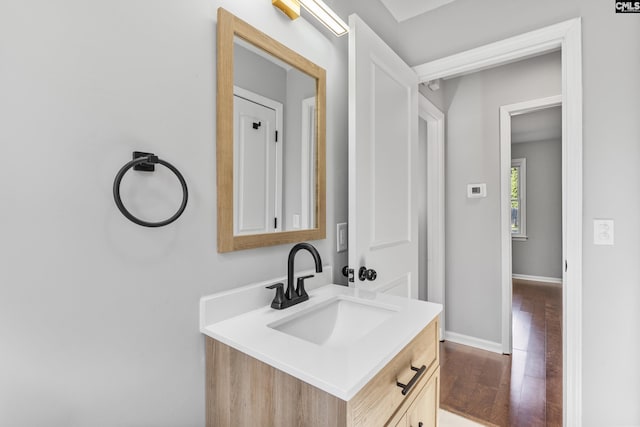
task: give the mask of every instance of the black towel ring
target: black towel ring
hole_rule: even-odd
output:
[[[134,159],[123,166],[116,175],[113,186],[113,192],[115,203],[118,208],[126,218],[139,225],[147,227],[159,227],[167,225],[175,221],[184,211],[186,207],[188,198],[188,191],[186,183],[181,173],[171,164],[159,158],[152,153],[134,152],[133,155]],[[147,171],[154,171],[156,163],[163,165],[172,171],[176,176],[180,182],[183,192],[183,200],[177,212],[172,216],[165,220],[157,222],[150,222],[139,219],[130,213],[125,207],[122,201],[120,193],[120,187],[122,179],[126,172],[132,167],[136,170]]]

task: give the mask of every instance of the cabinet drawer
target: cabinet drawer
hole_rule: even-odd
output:
[[[417,390],[421,389],[427,380],[439,365],[439,350],[437,337],[438,325],[437,317],[419,333],[408,345],[371,380],[363,388],[348,404],[349,418],[352,426],[365,426],[369,427],[385,425],[395,412],[404,404],[406,399],[413,399]],[[415,369],[425,368],[419,378],[405,395],[402,394],[403,389],[396,384],[399,382],[407,385],[418,372],[411,369],[412,365]]]
[[[411,405],[406,416],[406,427],[437,427],[438,423],[439,394],[440,382],[440,371],[439,367],[432,375],[425,386],[420,392],[416,399]]]
[[[406,404],[394,415],[387,425],[397,427],[437,427],[438,423],[439,393],[440,384],[439,379],[440,368],[438,367],[432,374],[422,389],[418,392],[413,402]]]

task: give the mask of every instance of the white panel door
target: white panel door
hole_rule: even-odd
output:
[[[350,15],[349,53],[349,267],[354,270],[355,287],[418,298],[418,208],[417,204],[418,100],[418,79],[413,70],[356,15]],[[359,271],[362,267],[376,271],[377,278],[359,279]]]
[[[266,233],[280,230],[281,194],[281,166],[279,162],[276,138],[276,110],[236,95],[234,101],[234,235],[241,235]]]

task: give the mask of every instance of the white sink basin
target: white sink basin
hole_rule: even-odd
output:
[[[271,328],[307,341],[326,347],[342,347],[352,344],[376,328],[399,311],[398,307],[345,296],[338,296],[313,306],[287,317],[267,325]]]
[[[269,305],[274,295],[264,289],[266,285],[287,280],[281,277],[201,298],[201,330],[205,335],[345,401],[350,401],[385,365],[441,312],[441,306],[437,304],[337,285],[330,285],[308,288],[310,300],[283,310],[274,310]],[[318,274],[313,280],[326,274],[325,281],[333,275],[328,266],[325,273]]]

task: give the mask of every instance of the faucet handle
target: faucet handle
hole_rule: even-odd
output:
[[[271,304],[271,308],[281,309],[283,305],[285,299],[284,296],[284,284],[282,283],[276,283],[266,287],[266,289],[276,289],[276,294]]]
[[[299,297],[308,297],[308,295],[305,289],[304,284],[304,280],[310,278],[314,277],[314,275],[310,275],[306,276],[298,277],[297,281],[296,292]]]

